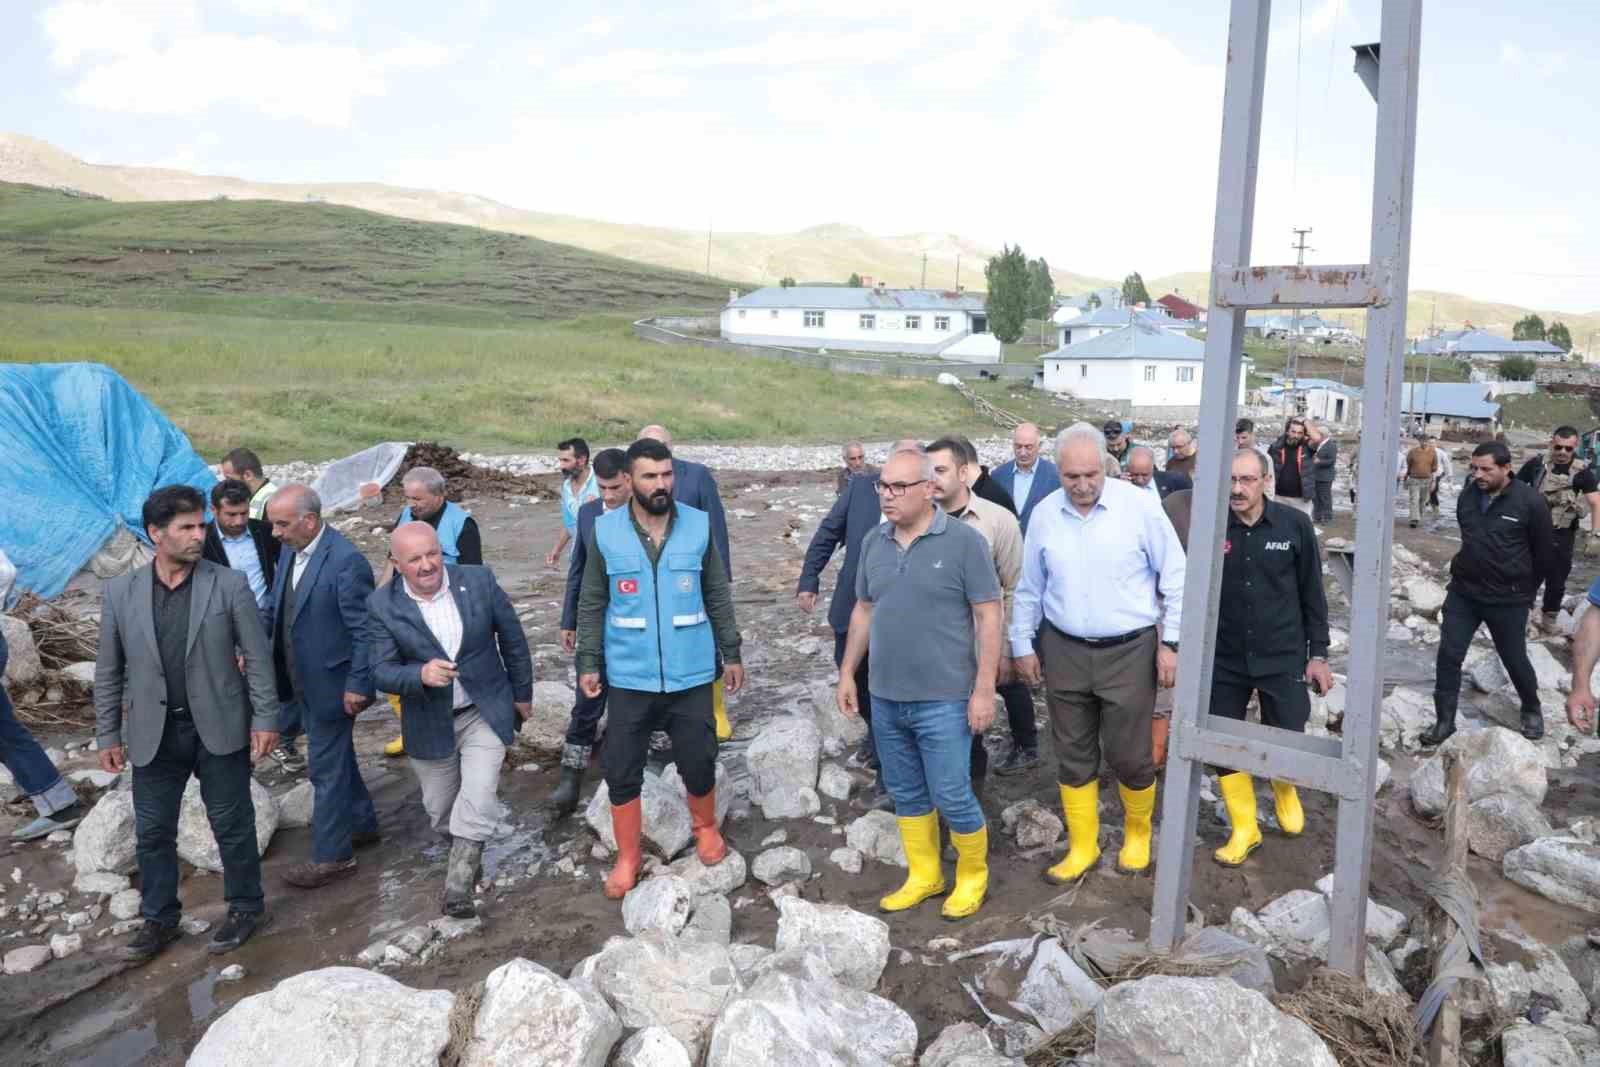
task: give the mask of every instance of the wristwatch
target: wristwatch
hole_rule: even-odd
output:
[[[1173,652],[1179,652],[1179,642],[1171,640],[1164,640],[1160,643]]]

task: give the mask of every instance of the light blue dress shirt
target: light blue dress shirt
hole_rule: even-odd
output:
[[[1038,470],[1038,462],[1036,457],[1033,469],[1024,471],[1020,465],[1014,466],[1013,471],[1013,478],[1012,497],[1019,516],[1025,507],[1031,491],[1031,487]]]
[[[228,537],[219,526],[217,531],[231,569],[239,570],[245,575],[259,607],[264,608],[269,592],[254,541],[248,529],[238,537]]]
[[[1180,633],[1186,555],[1157,495],[1120,480],[1106,480],[1100,499],[1087,515],[1081,514],[1060,488],[1042,500],[1033,513],[1025,539],[1022,574],[1015,593],[1010,634],[1014,657],[1035,654],[1034,638],[1044,619],[1069,636],[1094,639],[1118,636],[1161,623],[1163,635]]]
[[[560,494],[564,527],[570,532],[576,529],[578,512],[583,504],[600,496],[596,475],[591,468],[584,484],[576,493],[571,489],[571,480],[563,476],[560,485]]]

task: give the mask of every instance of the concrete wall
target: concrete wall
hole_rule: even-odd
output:
[[[1125,402],[1142,412],[1145,408],[1166,407],[1199,407],[1203,377],[1203,360],[1074,360],[1066,358],[1053,358],[1044,360],[1044,388],[1054,392],[1069,392],[1078,398],[1115,402]],[[1192,373],[1192,381],[1178,381],[1179,368],[1188,368]],[[1145,381],[1146,366],[1155,368],[1155,381]],[[1239,403],[1244,401],[1244,375],[1241,374]]]
[[[970,333],[969,312],[953,310],[894,311],[878,309],[868,311],[819,308],[727,308],[720,315],[721,334],[725,339],[739,343],[876,352],[899,352],[934,354],[945,345]],[[820,327],[806,327],[803,321],[807,310],[823,312],[824,324]],[[934,329],[936,317],[949,318],[947,329]],[[873,329],[861,327],[861,315],[872,315]]]

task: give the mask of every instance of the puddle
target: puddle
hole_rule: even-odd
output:
[[[134,1029],[125,1030],[99,1045],[86,1056],[66,1061],[69,1067],[128,1067],[139,1062],[157,1048],[159,1041],[156,1024],[149,1023]]]

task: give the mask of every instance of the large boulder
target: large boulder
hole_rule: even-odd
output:
[[[24,620],[8,615],[0,615],[0,630],[8,647],[8,656],[3,675],[3,685],[17,691],[35,686],[43,680],[43,668],[30,627]]]
[[[1397,686],[1383,701],[1380,713],[1380,744],[1387,750],[1414,750],[1418,748],[1420,735],[1433,725],[1435,716],[1431,694],[1406,686]]]
[[[589,984],[568,981],[536,963],[516,957],[489,973],[470,1039],[460,1061],[462,1067],[520,1067],[527,1064],[547,1064],[565,1067],[603,1067],[622,1032],[620,1021],[602,996]]]
[[[1486,965],[1484,978],[1465,981],[1458,988],[1463,1020],[1476,1020],[1494,1017],[1509,1019],[1522,1015],[1538,997],[1548,998],[1563,1015],[1583,1019],[1589,1010],[1587,997],[1557,951],[1532,937],[1512,930],[1494,930],[1481,933],[1489,961]]]
[[[896,817],[891,812],[875,810],[866,813],[855,820],[846,828],[846,841],[849,847],[858,851],[865,857],[903,868],[907,868],[907,861]]]
[[[1564,688],[1570,690],[1571,671],[1560,663],[1545,644],[1529,642],[1527,647],[1528,656],[1538,680],[1538,689],[1545,690],[1560,691]]]
[[[865,738],[867,731],[866,724],[862,716],[846,716],[838,710],[835,685],[825,682],[817,682],[811,687],[809,698],[814,720],[825,743],[830,745],[830,751],[840,751],[856,744]]]
[[[801,849],[786,845],[768,849],[758,854],[751,866],[751,872],[756,879],[770,887],[797,881],[803,881],[810,877],[812,869],[808,855]]]
[[[658,1025],[670,1031],[688,1050],[692,1062],[699,1062],[712,1025],[729,1000],[740,991],[741,983],[727,946],[704,940],[680,940],[653,929],[633,938],[613,937],[587,965],[588,978],[613,1007],[625,1028],[634,1029]]]
[[[1044,806],[1036,798],[1028,797],[1007,806],[1001,813],[1002,826],[1008,834],[1012,834],[1018,847],[1024,850],[1055,845],[1066,831],[1060,815]]]
[[[697,853],[693,852],[671,864],[670,872],[686,881],[696,895],[712,894],[725,895],[743,886],[747,879],[747,864],[742,854],[729,847],[724,859],[718,864],[708,867],[701,862]]]
[[[1331,933],[1331,914],[1328,899],[1322,893],[1309,890],[1293,890],[1269,903],[1257,913],[1256,918],[1274,942],[1294,954],[1309,958],[1325,956]]]
[[[1500,793],[1520,795],[1536,805],[1542,803],[1548,786],[1545,756],[1537,744],[1501,727],[1458,732],[1441,746],[1441,751],[1453,751],[1466,763],[1466,797],[1469,803]],[[1437,757],[1420,762],[1413,772],[1410,784],[1413,807],[1426,818],[1442,815],[1445,802],[1445,785],[1442,758]]]
[[[649,929],[660,930],[672,936],[680,933],[688,921],[692,907],[694,895],[688,881],[671,874],[662,874],[642,881],[626,894],[623,900],[622,913],[624,925],[630,933],[637,934]]]
[[[565,743],[566,734],[575,700],[575,691],[563,682],[549,681],[536,681],[533,686],[531,712],[519,728],[519,742],[543,755],[559,755]]]
[[[198,868],[220,873],[223,869],[220,849],[212,832],[197,778],[191,777],[185,788],[180,811],[177,835],[177,851],[180,858]],[[251,799],[254,807],[256,839],[259,853],[264,855],[279,822],[279,810],[270,792],[253,776],[249,779]]]
[[[269,991],[242,999],[211,1025],[187,1061],[189,1067],[300,1067],[315,1063],[336,1063],[350,1067],[435,1067],[450,1038],[449,1020],[455,997],[446,990],[411,990],[387,976],[361,968],[330,967],[293,975]]]
[[[1565,1037],[1551,1029],[1523,1020],[1518,1020],[1500,1034],[1503,1063],[1510,1067],[1581,1067],[1583,1062]]]
[[[1279,1012],[1267,998],[1226,978],[1187,978],[1158,975],[1116,985],[1107,991],[1096,1010],[1096,1055],[1101,1063],[1121,1067],[1169,1067],[1176,1064],[1199,1067],[1337,1067],[1337,1060],[1309,1025]]]
[[[812,803],[818,779],[822,736],[815,721],[797,716],[780,717],[765,726],[745,752],[750,775],[750,799],[768,819],[802,817],[814,813],[818,808]]]
[[[1466,823],[1470,851],[1494,862],[1500,862],[1507,852],[1542,837],[1550,836],[1555,832],[1537,804],[1516,793],[1500,793],[1477,800],[1469,806]]]
[[[1085,1014],[1093,1010],[1103,996],[1103,989],[1076,963],[1057,938],[1048,938],[1040,943],[1023,981],[1017,989],[1012,1005],[1030,1014],[1044,1033],[1051,1034],[1067,1028]]]
[[[692,1067],[688,1052],[681,1043],[665,1027],[653,1026],[636,1031],[620,1048],[613,1063],[615,1067]]]
[[[103,871],[124,874],[132,872],[136,865],[136,830],[132,790],[120,789],[103,794],[74,831],[73,846],[73,863],[80,873]]]
[[[1182,943],[1178,955],[1179,959],[1237,959],[1237,963],[1219,972],[1217,976],[1230,978],[1245,988],[1254,990],[1270,997],[1276,995],[1275,981],[1268,956],[1262,948],[1219,927],[1205,927],[1190,936]]]
[[[777,902],[780,913],[776,941],[777,950],[812,947],[826,960],[835,977],[844,984],[863,991],[875,988],[887,963],[890,944],[888,925],[883,921],[840,905],[814,904],[795,897],[780,897]]]
[[[661,775],[646,769],[641,790],[643,836],[666,858],[670,859],[685,848],[693,838],[685,790],[674,765]],[[607,783],[602,780],[585,809],[585,820],[609,850],[615,851],[616,845]],[[725,815],[731,800],[731,790],[722,788],[724,771],[718,765],[717,812],[719,823]]]
[[[1463,667],[1463,675],[1473,688],[1482,693],[1494,693],[1510,683],[1510,679],[1498,654],[1493,648],[1478,650],[1470,654]]]
[[[1504,853],[1503,872],[1508,879],[1552,900],[1600,914],[1600,845],[1574,837],[1553,836],[1540,838]]]
[[[294,828],[307,827],[311,825],[314,813],[315,788],[310,781],[302,781],[278,797],[277,802],[279,814],[279,828]]]
[[[750,1067],[755,1064],[807,1064],[822,1067],[883,1067],[913,1063],[918,1031],[910,1016],[890,1001],[827,979],[809,980],[771,971],[756,981],[752,988],[731,1002],[716,1022],[705,1061],[706,1067]]]
[[[1418,614],[1436,619],[1445,601],[1446,591],[1443,586],[1429,578],[1419,575],[1405,579],[1400,585],[1411,606]]]
[[[996,1048],[985,1030],[970,1022],[948,1025],[924,1051],[919,1061],[919,1067],[1007,1067],[1016,1063],[1013,1059],[1002,1055]]]

